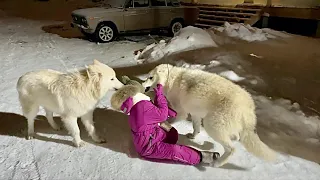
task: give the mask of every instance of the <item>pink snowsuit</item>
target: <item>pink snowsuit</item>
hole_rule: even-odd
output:
[[[133,140],[136,150],[141,157],[155,161],[160,160],[168,160],[181,163],[193,165],[199,164],[201,160],[201,153],[198,151],[190,147],[176,144],[178,139],[178,132],[172,127],[169,133],[159,126],[158,123],[166,121],[170,117],[176,117],[176,112],[168,108],[167,102],[165,97],[163,94],[163,89],[162,85],[158,84],[155,90],[155,96],[154,105],[151,101],[143,100],[133,105],[133,100],[131,96],[122,104],[121,108],[126,114],[130,114],[129,117],[129,124],[130,124],[133,137]]]

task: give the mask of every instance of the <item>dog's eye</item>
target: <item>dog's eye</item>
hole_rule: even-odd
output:
[[[152,78],[154,77],[149,77],[150,80],[154,79]]]
[[[115,79],[113,78],[110,80],[113,81]]]

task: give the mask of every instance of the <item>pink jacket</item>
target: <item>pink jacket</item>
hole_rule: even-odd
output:
[[[155,96],[154,105],[151,101],[143,100],[133,105],[133,100],[131,96],[122,104],[121,108],[126,114],[130,113],[129,118],[129,122],[133,136],[133,140],[136,150],[140,155],[144,155],[152,146],[154,144],[160,141],[163,141],[166,136],[166,132],[157,124],[165,121],[170,117],[176,117],[176,112],[168,107],[167,101],[163,93],[163,88],[161,84],[158,84],[155,90]]]

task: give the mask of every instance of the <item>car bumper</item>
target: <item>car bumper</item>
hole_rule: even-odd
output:
[[[77,24],[72,22],[70,25],[72,25],[70,26],[74,28],[75,27],[81,28],[79,29],[89,30],[89,28],[82,25]]]
[[[73,22],[69,24],[71,25],[70,26],[73,28],[77,28],[84,32],[92,34],[93,32],[94,34],[94,30],[83,25],[81,25]]]

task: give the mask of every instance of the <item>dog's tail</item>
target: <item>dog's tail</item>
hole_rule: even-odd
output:
[[[259,136],[257,134],[256,130],[253,128],[249,128],[243,130],[240,136],[240,142],[244,145],[247,150],[248,151],[254,155],[267,161],[274,161],[276,158],[276,152],[270,148],[260,140]]]
[[[254,112],[243,110],[242,112],[248,112],[243,114],[243,121],[247,123],[244,123],[244,128],[240,134],[240,141],[248,151],[254,155],[267,161],[274,161],[276,158],[276,152],[270,148],[264,143],[261,141],[257,133],[256,128],[256,116]]]

